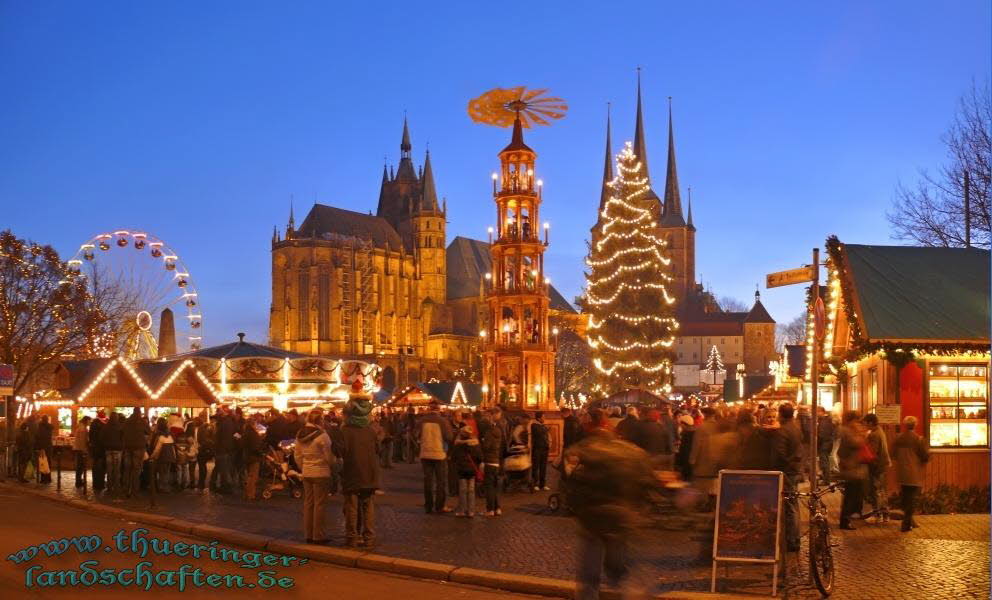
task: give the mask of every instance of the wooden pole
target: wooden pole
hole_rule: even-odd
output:
[[[811,385],[811,405],[812,423],[810,436],[811,444],[810,460],[811,490],[815,490],[817,486],[818,443],[817,438],[819,417],[818,409],[819,341],[815,327],[812,348],[813,354],[810,373]],[[819,248],[814,248],[812,256],[813,260],[812,264],[813,274],[810,311],[815,311],[816,302],[819,297]],[[812,523],[812,512],[810,515]]]

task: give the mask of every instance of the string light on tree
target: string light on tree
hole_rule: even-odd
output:
[[[671,391],[672,348],[679,325],[674,315],[675,298],[669,294],[667,287],[672,281],[671,268],[665,240],[657,236],[657,216],[647,195],[649,187],[643,164],[629,142],[617,157],[617,175],[608,185],[610,196],[603,206],[602,217],[587,259],[586,290],[585,297],[589,314],[589,344],[598,376],[597,391],[608,394],[632,387],[640,387],[658,394]]]

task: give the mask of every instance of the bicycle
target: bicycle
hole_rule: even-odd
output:
[[[830,595],[834,584],[835,574],[831,547],[830,528],[827,516],[827,509],[822,499],[827,494],[835,491],[842,486],[842,482],[836,482],[823,488],[809,492],[784,492],[785,500],[790,501],[804,498],[810,517],[810,524],[808,532],[808,554],[810,569],[815,585],[825,597]]]

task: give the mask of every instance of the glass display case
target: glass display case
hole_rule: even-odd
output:
[[[941,363],[931,363],[928,370],[929,412],[929,439],[931,447],[988,447],[988,368],[984,365],[976,365]]]

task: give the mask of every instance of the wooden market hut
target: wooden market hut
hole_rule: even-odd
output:
[[[477,407],[481,404],[483,395],[481,385],[475,383],[456,381],[448,381],[446,382],[436,382],[412,384],[396,390],[387,401],[387,406],[392,408],[425,407],[434,401],[443,406],[473,408]]]
[[[134,363],[120,357],[71,361],[63,361],[56,370],[56,386],[60,394],[59,407],[72,409],[73,413],[83,408],[97,408],[112,409],[140,407],[146,410],[156,408],[174,408],[186,413],[197,412],[218,402],[219,398],[215,388],[191,360],[146,361]],[[73,414],[72,423],[76,420]]]
[[[842,409],[876,414],[892,441],[904,416],[912,415],[918,418],[917,430],[929,443],[932,458],[926,470],[926,485],[948,484],[960,487],[989,486],[990,252],[981,249],[859,245],[843,244],[834,236],[827,241],[828,275],[825,291],[827,325],[822,351],[824,380],[838,385]],[[812,352],[812,339],[807,341],[807,354]]]

